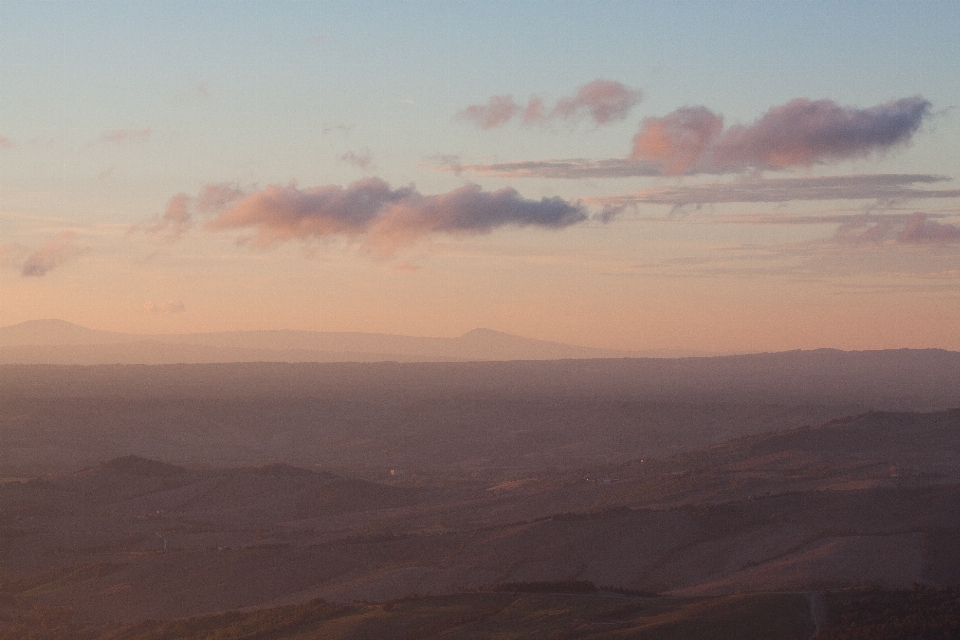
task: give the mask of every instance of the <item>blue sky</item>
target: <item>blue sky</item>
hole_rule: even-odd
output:
[[[960,286],[959,197],[946,197],[960,171],[960,77],[956,72],[960,7],[956,2],[519,2],[279,2],[0,2],[0,324],[54,316],[99,328],[151,332],[288,327],[454,336],[478,325],[548,339],[624,348],[691,348],[720,351],[832,346],[847,348],[926,346],[960,348],[955,332]],[[685,107],[704,107],[723,128],[748,128],[793,100],[830,101],[843,117],[876,117],[882,105],[917,97],[930,104],[898,139],[776,166],[756,155],[717,165],[718,142],[683,171],[621,177],[531,177],[492,168],[491,164],[567,160],[670,163],[633,145],[645,122],[673,126]],[[376,220],[345,227],[317,202],[359,180],[383,181],[390,190]],[[598,79],[643,95],[619,116],[600,124],[583,109],[566,118],[549,110]],[[524,126],[521,116],[486,130],[462,115],[470,105],[485,108],[493,96],[509,96],[522,110],[534,94],[544,101],[546,117]],[[831,200],[793,182],[789,198],[734,201],[716,189],[747,180],[753,193],[786,185],[768,181],[844,177],[844,192]],[[529,221],[549,209],[543,198],[558,199],[584,216],[545,223]],[[913,176],[898,190],[855,192],[877,176]],[[204,211],[202,195],[210,185],[230,185],[236,196]],[[301,207],[296,230],[279,222],[278,204]],[[515,189],[507,208],[489,194]],[[613,202],[622,208],[604,219],[599,214]]]

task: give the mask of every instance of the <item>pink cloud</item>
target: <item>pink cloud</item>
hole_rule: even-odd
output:
[[[196,207],[199,211],[207,213],[220,211],[229,204],[244,197],[245,193],[236,184],[217,183],[207,185],[201,190],[196,199]]]
[[[829,100],[796,99],[772,109],[750,125],[736,125],[723,130],[723,117],[704,107],[683,107],[662,118],[645,118],[635,139],[631,159],[659,162],[667,174],[740,172],[749,169],[782,169],[866,157],[907,143],[930,112],[931,104],[919,95],[866,108],[846,107]]]
[[[376,178],[370,178],[353,183],[346,189],[336,184],[301,190],[294,183],[286,186],[270,185],[262,190],[248,195],[207,223],[207,228],[215,230],[238,228],[254,228],[259,230],[254,242],[264,247],[294,239],[337,235],[356,236],[363,235],[384,207],[404,199],[413,193],[412,189],[391,190],[388,184]]]
[[[960,226],[931,219],[929,214],[922,212],[916,212],[910,215],[891,215],[875,220],[868,216],[859,216],[840,225],[836,234],[837,239],[845,242],[878,244],[892,242],[911,245],[937,245],[960,244]]]
[[[458,114],[459,118],[471,121],[483,130],[502,126],[520,114],[525,125],[542,124],[554,119],[573,120],[588,117],[598,126],[624,119],[642,98],[642,92],[615,81],[599,79],[578,87],[573,96],[560,98],[552,109],[547,109],[542,98],[532,95],[524,109],[516,103],[512,95],[493,96],[485,105],[471,105]]]
[[[492,129],[503,125],[510,121],[521,109],[510,95],[492,96],[486,105],[472,105],[467,107],[457,115],[462,119],[471,121],[482,129]]]
[[[21,266],[21,275],[27,277],[39,277],[79,255],[80,251],[76,244],[76,233],[69,231],[60,233],[55,237],[26,256]]]
[[[638,90],[633,90],[619,82],[608,80],[598,79],[579,87],[574,96],[557,101],[552,116],[567,119],[580,117],[585,114],[590,116],[598,126],[626,118],[632,108],[642,100],[642,92]]]
[[[180,193],[170,199],[163,215],[153,223],[145,226],[139,225],[132,230],[143,227],[144,233],[150,235],[155,235],[169,241],[179,240],[192,225],[192,214],[190,210],[190,197],[186,194]]]
[[[149,128],[135,130],[133,129],[121,129],[105,131],[101,134],[100,140],[106,142],[122,144],[125,143],[143,143],[147,142],[152,134],[152,130]]]
[[[930,220],[928,215],[922,212],[916,212],[909,217],[897,239],[897,242],[915,244],[949,244],[960,243],[960,226]]]
[[[194,210],[207,214],[219,212],[229,204],[245,196],[244,192],[236,185],[221,183],[206,185],[195,198],[183,193],[177,194],[170,199],[163,214],[150,221],[141,222],[131,227],[128,233],[135,233],[141,231],[146,234],[157,236],[164,240],[172,242],[181,239],[193,225]]]
[[[835,239],[844,243],[861,244],[881,244],[896,238],[899,232],[904,227],[904,222],[900,217],[890,216],[878,219],[871,216],[856,216],[841,223],[835,233]]]
[[[256,231],[252,241],[257,246],[271,246],[292,240],[307,240],[335,236],[365,239],[366,243],[382,255],[388,255],[399,246],[408,245],[430,234],[484,234],[503,226],[562,228],[586,220],[588,214],[579,203],[570,203],[559,198],[526,199],[510,188],[485,193],[478,185],[468,185],[443,194],[423,195],[411,187],[393,189],[382,179],[368,178],[344,187],[335,184],[302,190],[293,184],[285,186],[272,185],[250,194],[226,208],[205,225],[210,230],[250,229]]]
[[[547,119],[547,115],[545,110],[543,98],[535,96],[531,96],[525,109],[524,108],[523,123],[526,125],[540,123]]]
[[[652,161],[660,164],[666,173],[680,174],[695,166],[706,153],[723,127],[723,117],[704,107],[681,107],[665,117],[644,119],[639,132],[634,138],[633,152],[631,158],[636,161]]]
[[[734,126],[727,130],[714,151],[716,163],[722,167],[770,167],[777,168],[812,165],[821,162],[863,157],[907,142],[918,129],[924,117],[929,114],[931,104],[917,95],[864,109],[841,106],[831,101],[798,99],[772,109],[750,126]]]
[[[8,138],[0,135],[0,148],[12,148],[16,146],[14,142]]]

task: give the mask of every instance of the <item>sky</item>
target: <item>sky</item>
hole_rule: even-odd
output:
[[[960,38],[960,4],[953,2],[825,2],[409,1],[371,2],[0,2],[0,327],[39,318],[58,318],[97,329],[143,333],[286,329],[453,336],[481,327],[547,340],[618,349],[678,349],[721,353],[805,349],[960,348]]]

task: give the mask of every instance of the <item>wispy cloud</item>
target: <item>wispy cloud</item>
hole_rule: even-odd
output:
[[[960,226],[954,224],[938,222],[930,219],[928,214],[921,212],[915,212],[907,221],[897,239],[898,242],[914,244],[955,244],[960,243]]]
[[[16,146],[14,142],[10,139],[4,136],[0,135],[0,148],[12,148]]]
[[[205,186],[195,198],[181,192],[170,198],[163,214],[156,217],[152,220],[135,224],[129,229],[129,233],[143,232],[169,242],[178,241],[194,224],[194,210],[204,213],[218,212],[232,202],[246,195],[238,186],[220,183]]]
[[[18,243],[8,243],[10,244],[0,245],[0,267],[6,268],[11,267],[19,267],[30,253],[28,248]]]
[[[152,129],[148,128],[141,129],[120,129],[104,131],[98,141],[103,142],[121,144],[145,143],[149,140],[152,134]]]
[[[131,228],[131,232],[140,230],[149,235],[153,235],[168,241],[175,241],[180,239],[192,225],[192,214],[190,210],[190,197],[186,194],[180,193],[170,199],[163,214],[152,223],[142,223]]]
[[[542,124],[552,120],[576,120],[588,118],[598,126],[625,119],[634,106],[642,100],[642,92],[612,80],[598,79],[579,87],[573,95],[559,99],[551,109],[547,108],[542,98],[535,95],[530,97],[525,107],[520,106],[510,94],[493,96],[484,104],[471,105],[458,113],[458,117],[471,122],[483,130],[503,126],[516,117],[521,117],[524,124]]]
[[[327,135],[336,132],[340,133],[345,137],[349,135],[354,127],[354,125],[343,123],[333,124],[323,123],[321,129],[321,135]]]
[[[960,189],[921,189],[912,185],[931,184],[949,181],[949,177],[923,174],[868,174],[860,175],[760,179],[754,178],[722,183],[657,187],[644,189],[632,194],[596,198],[590,201],[610,206],[628,206],[640,204],[668,205],[674,207],[718,203],[772,202],[876,199],[881,201],[956,198],[960,198]]]
[[[594,160],[576,158],[566,159],[509,162],[485,164],[469,164],[445,162],[435,169],[441,172],[450,172],[458,174],[466,172],[495,177],[516,178],[590,179],[597,178],[649,177],[662,175],[662,170],[658,165],[650,162],[619,159],[602,159]]]
[[[910,216],[890,216],[883,225],[884,232],[874,237],[862,233],[874,227],[876,221],[860,227],[861,237],[851,229],[838,229],[836,236],[807,241],[769,245],[746,245],[711,248],[695,256],[676,257],[634,265],[629,271],[651,277],[704,279],[709,278],[782,278],[832,287],[838,292],[957,290],[960,286],[960,270],[956,269],[957,243],[918,243],[899,238]]]
[[[145,303],[140,307],[142,312],[154,314],[173,314],[184,313],[186,310],[185,304],[181,301],[171,299],[164,302],[158,303],[151,301]]]
[[[418,166],[433,165],[435,171],[453,173],[458,176],[462,175],[463,167],[461,157],[455,154],[440,154],[428,158],[427,161],[418,164]]]
[[[935,220],[926,212],[916,212],[908,216],[887,216],[875,221],[863,218],[854,218],[840,225],[836,234],[837,240],[849,243],[891,243],[913,245],[953,245],[960,244],[960,226]]]
[[[560,99],[549,116],[569,119],[589,116],[598,126],[625,119],[633,107],[642,100],[642,91],[634,90],[616,81],[598,79],[578,88],[574,96]]]
[[[365,170],[372,168],[373,164],[373,161],[371,153],[367,148],[358,154],[354,152],[347,152],[339,156],[339,160],[343,163]]]
[[[504,125],[520,112],[521,108],[510,95],[492,96],[486,104],[471,105],[458,113],[458,117],[464,120],[470,121],[481,129],[490,129]]]
[[[752,124],[723,128],[723,116],[701,106],[680,108],[665,116],[644,119],[634,141],[631,159],[658,163],[667,174],[728,173],[754,169],[778,170],[865,157],[907,143],[931,111],[931,104],[919,95],[865,108],[842,106],[830,100],[796,99],[770,110]]]
[[[209,184],[204,186],[196,198],[196,206],[199,211],[206,213],[218,212],[231,203],[236,201],[245,196],[245,192],[236,184],[222,183]]]
[[[51,270],[71,260],[83,252],[77,245],[75,232],[65,231],[58,234],[52,239],[31,252],[27,253],[19,264],[21,275],[25,277],[38,277],[43,276]],[[13,254],[18,255],[16,247]]]
[[[830,100],[797,99],[771,109],[752,124],[724,127],[724,117],[702,106],[680,108],[665,116],[645,118],[633,140],[632,152],[625,158],[595,159],[554,159],[483,164],[458,164],[455,170],[500,177],[579,179],[708,174],[722,174],[791,169],[864,157],[885,152],[908,143],[931,112],[931,104],[919,95],[865,108],[842,106]],[[473,105],[459,115],[484,128],[500,126],[519,114],[522,108],[509,96],[500,96],[486,105]],[[451,167],[441,166],[437,171],[450,171]],[[627,112],[614,108],[611,113],[619,114]],[[542,118],[553,117],[555,110]]]

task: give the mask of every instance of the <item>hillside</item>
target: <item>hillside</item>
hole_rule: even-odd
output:
[[[675,456],[618,466],[620,477],[597,477],[594,470],[538,475],[492,484],[450,476],[445,487],[417,488],[396,475],[392,484],[375,483],[279,464],[262,467],[199,470],[135,457],[122,457],[80,472],[0,486],[0,528],[4,544],[0,562],[6,601],[20,607],[72,607],[83,620],[127,622],[201,615],[238,608],[306,602],[319,597],[332,602],[391,599],[418,593],[451,593],[506,582],[588,582],[624,589],[686,597],[722,596],[745,592],[805,592],[870,584],[903,589],[914,583],[960,586],[960,465],[956,464],[960,411],[928,413],[874,413],[774,434],[762,434]]]

